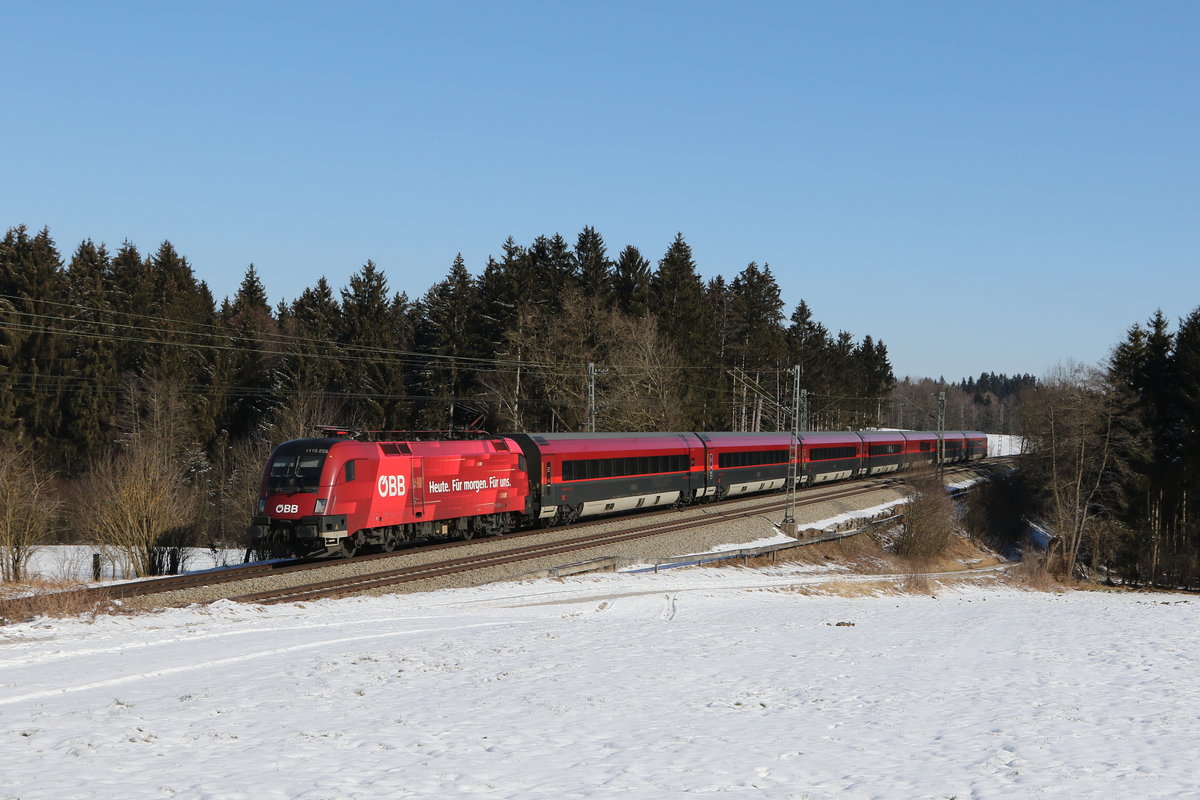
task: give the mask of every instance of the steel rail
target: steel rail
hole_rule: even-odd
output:
[[[787,502],[776,500],[753,508],[722,511],[691,518],[641,526],[555,542],[530,545],[495,552],[400,568],[283,589],[265,591],[229,598],[238,602],[271,604],[338,597],[411,582],[551,556],[578,552],[583,550],[755,516],[785,508]],[[851,487],[816,498],[807,498],[798,505],[808,505],[865,494],[879,489],[878,485]]]
[[[237,602],[271,604],[349,596],[366,591],[550,556],[577,552],[601,546],[711,525],[719,522],[750,517],[788,508],[788,501],[776,499],[752,507],[709,512],[713,504],[685,510],[702,512],[688,518],[553,542],[537,544],[421,565],[416,565],[293,587],[265,591],[229,598]],[[902,478],[893,476],[863,484],[825,487],[820,496],[806,497],[796,505],[805,506],[865,494],[903,482]],[[975,473],[978,469],[978,464],[953,467],[953,473]],[[668,510],[648,515],[639,515],[639,520],[672,512]],[[588,525],[611,523],[609,518],[595,521]],[[399,554],[393,553],[366,557],[394,556]],[[587,525],[575,525],[576,530]],[[546,533],[542,530],[527,533]]]
[[[506,542],[610,524],[621,517],[616,516],[578,522],[570,526],[530,529],[489,538],[421,544],[389,552],[366,554],[350,559],[300,559],[249,564],[208,571],[67,590],[58,594],[82,603],[142,597],[311,570],[334,568],[349,563],[385,559],[389,560],[484,543]],[[667,508],[637,514],[637,520],[644,520],[671,514],[692,514],[688,519],[668,523],[660,530],[652,525],[625,530],[627,540],[706,525],[723,520],[755,516],[786,508],[786,503],[773,499],[768,502],[736,510],[713,512],[722,506],[750,502],[763,496],[753,495],[726,499],[677,509]],[[903,476],[890,475],[848,488],[837,484],[807,487],[802,505],[808,505],[872,491],[902,482]],[[588,549],[587,541],[595,541],[597,545],[622,540],[602,536],[580,538],[542,545],[531,545],[530,548],[558,547],[563,552],[571,552],[565,542],[576,542],[575,550]],[[0,600],[0,619],[5,618],[8,608],[18,608],[23,598]],[[981,464],[955,466],[955,471],[974,472]],[[335,586],[355,579],[341,579],[312,584]],[[519,550],[500,551],[510,554],[508,561],[526,560],[531,557],[510,556]],[[415,569],[410,567],[369,574],[375,576]],[[451,564],[461,559],[449,559],[438,564]],[[418,576],[397,583],[419,580]],[[640,529],[651,532],[632,534]],[[245,595],[236,599],[250,598],[255,595]],[[988,464],[1003,463],[999,459]]]

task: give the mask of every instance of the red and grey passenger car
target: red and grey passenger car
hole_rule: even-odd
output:
[[[639,434],[605,433],[514,434],[512,438],[522,449],[527,459],[532,499],[540,521],[570,522],[583,517],[670,505],[692,499],[703,476],[692,476],[697,467],[694,455],[695,435],[687,433]]]

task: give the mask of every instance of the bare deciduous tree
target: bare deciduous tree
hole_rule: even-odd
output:
[[[679,423],[681,409],[678,360],[672,347],[664,340],[652,318],[634,319],[574,290],[566,290],[558,312],[528,314],[509,336],[510,351],[522,355],[522,366],[510,365],[480,376],[487,396],[499,410],[499,417],[517,430],[530,416],[542,417],[554,431],[585,431],[589,417],[588,377],[585,364],[596,364],[595,389],[597,429],[602,430],[671,430]],[[538,405],[530,411],[531,398],[536,398]]]
[[[655,320],[648,318],[626,319],[619,345],[612,355],[614,380],[602,400],[598,397],[598,418],[606,419],[605,429],[636,431],[672,431],[681,428],[683,417],[680,395],[680,363],[675,351],[659,332]]]
[[[343,406],[335,399],[329,395],[319,391],[303,389],[289,393],[285,402],[273,410],[268,416],[260,437],[273,444],[284,441],[312,436],[316,427],[320,425],[349,424],[342,421],[344,413]],[[265,452],[262,461],[266,458]]]
[[[41,465],[28,445],[19,443],[7,443],[0,447],[0,580],[7,583],[25,579],[28,562],[37,545],[45,541],[53,531],[58,521],[61,502],[56,489],[54,476]]]
[[[1119,419],[1124,410],[1120,400],[1097,369],[1072,363],[1056,367],[1025,401],[1023,420],[1029,450],[1022,456],[1022,469],[1029,473],[1032,483],[1041,489],[1044,512],[1057,537],[1051,546],[1050,557],[1060,558],[1064,575],[1076,575],[1081,548],[1088,543],[1101,550],[1107,527],[1106,511],[1119,484],[1118,477],[1123,465],[1114,457],[1119,437],[1126,436]],[[1128,451],[1134,444],[1122,442],[1122,449]]]
[[[943,482],[934,470],[929,469],[910,474],[906,479],[907,502],[904,508],[901,532],[895,543],[896,553],[919,564],[929,561],[944,552],[950,543],[955,529],[955,508]]]
[[[89,475],[83,482],[79,511],[104,543],[121,554],[135,575],[140,576],[159,574],[164,571],[164,551],[173,546],[182,529],[195,520],[195,494],[188,485],[178,463],[166,457],[151,443],[136,441],[125,449],[95,462]]]
[[[178,571],[184,546],[189,543],[199,515],[200,495],[197,477],[208,466],[203,456],[187,444],[181,420],[186,419],[186,406],[176,389],[164,381],[149,381],[131,387],[121,428],[123,436],[120,446],[94,462],[88,475],[80,482],[76,513],[80,522],[96,533],[103,544],[119,552],[135,575],[142,576]]]

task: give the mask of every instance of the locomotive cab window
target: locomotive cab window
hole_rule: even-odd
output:
[[[316,492],[319,485],[325,454],[319,455],[286,455],[278,456],[272,460],[268,480],[268,489],[272,492]]]

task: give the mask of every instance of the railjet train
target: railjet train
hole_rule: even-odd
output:
[[[249,530],[253,543],[280,556],[350,556],[371,550],[390,551],[403,542],[501,533],[538,525],[566,524],[585,517],[705,501],[784,488],[794,439],[791,433],[688,433],[516,434],[487,438],[423,441],[365,441],[346,434],[288,441],[277,446],[264,470],[258,507]],[[938,452],[937,432],[865,431],[801,433],[796,466],[799,486],[883,474],[935,463]],[[944,433],[944,463],[958,463],[984,458],[988,452],[985,433],[956,431]]]

